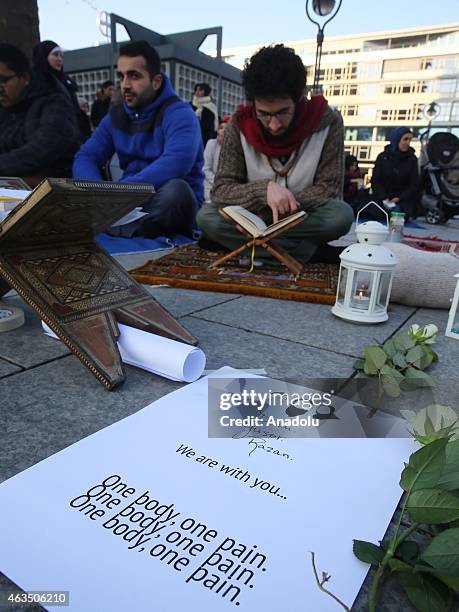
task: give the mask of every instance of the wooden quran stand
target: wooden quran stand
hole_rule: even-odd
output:
[[[233,251],[221,257],[211,264],[211,267],[216,267],[242,253],[247,249],[259,246],[264,248],[274,257],[284,265],[298,278],[303,268],[302,264],[281,247],[270,244],[271,240],[291,229],[303,220],[303,218],[296,219],[276,231],[264,236],[254,237],[251,233],[236,222],[222,209],[218,211],[243,234],[249,238],[247,242]]]
[[[105,230],[135,207],[143,204],[154,194],[154,188],[149,185],[135,185],[90,181],[74,181],[63,179],[46,179],[20,204],[7,217],[0,225],[0,295],[6,291],[1,276],[26,301],[79,359],[109,390],[124,382],[125,374],[116,342],[119,335],[118,322],[169,338],[195,345],[198,341],[184,328],[93,239],[95,235]]]

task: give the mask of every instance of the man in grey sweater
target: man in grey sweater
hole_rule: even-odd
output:
[[[273,241],[303,263],[314,257],[318,261],[338,261],[337,254],[327,243],[346,233],[353,221],[353,211],[342,199],[344,168],[344,133],[341,115],[330,107],[322,96],[314,96],[308,100],[305,95],[306,71],[301,59],[293,50],[280,45],[262,48],[247,62],[243,74],[243,83],[249,104],[240,107],[227,126],[222,145],[218,170],[211,195],[211,203],[205,204],[198,213],[198,224],[206,237],[233,251],[248,240],[219,213],[219,208],[230,205],[240,205],[260,216],[268,225],[299,210],[304,210],[306,215],[303,221]],[[257,258],[268,255],[263,248],[257,251]]]

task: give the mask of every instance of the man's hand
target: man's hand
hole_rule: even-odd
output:
[[[267,205],[271,208],[273,216],[273,223],[275,223],[282,217],[296,212],[300,207],[300,206],[295,197],[288,189],[279,185],[273,181],[269,181],[267,191]]]

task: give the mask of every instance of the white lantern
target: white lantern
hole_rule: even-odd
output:
[[[356,223],[356,233],[359,242],[346,248],[340,255],[341,262],[336,301],[332,309],[332,313],[341,318],[358,323],[374,323],[385,322],[388,318],[387,309],[392,284],[393,272],[397,261],[393,253],[381,244],[389,237],[388,218],[387,214],[376,202],[370,202],[358,213]],[[374,204],[386,215],[387,226],[375,221],[370,221],[358,225],[359,215],[369,204]]]
[[[446,330],[445,335],[454,338],[459,339],[459,307],[459,273],[454,276],[457,278],[457,282],[451,307],[449,313],[448,321]]]

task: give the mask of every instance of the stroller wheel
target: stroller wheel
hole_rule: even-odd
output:
[[[427,210],[425,214],[426,222],[430,224],[440,224],[445,222],[445,216],[442,210],[441,210],[437,208],[433,209]]]

